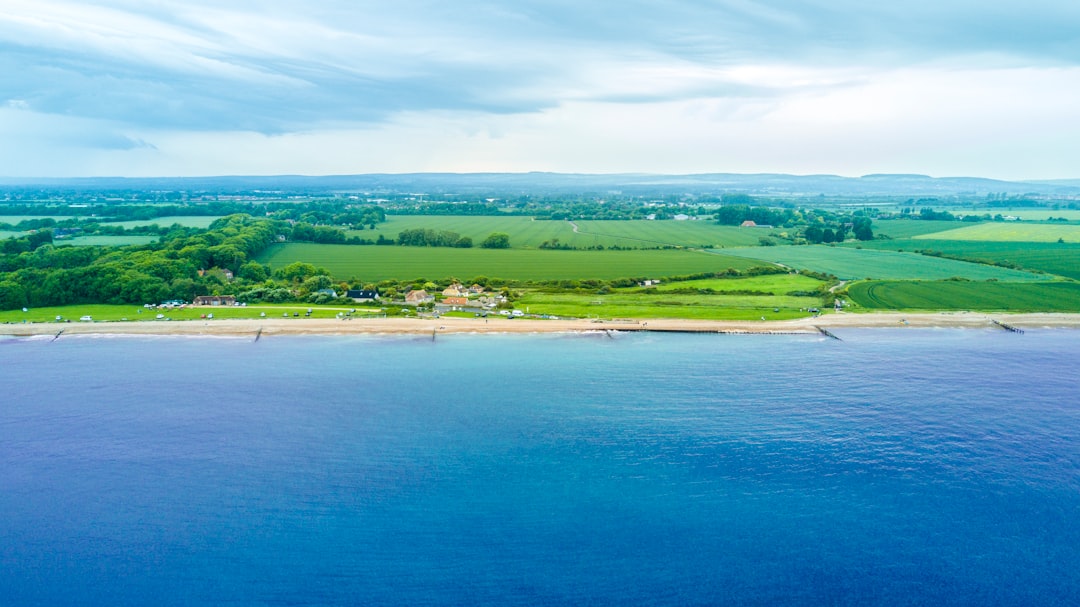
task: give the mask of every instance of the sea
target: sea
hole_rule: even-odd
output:
[[[822,336],[625,333],[611,332],[529,335],[174,337],[77,336],[0,339],[0,604],[17,606],[230,605],[1080,605],[1080,331],[899,328],[835,330],[838,340]]]

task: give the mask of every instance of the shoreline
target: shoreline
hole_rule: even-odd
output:
[[[830,329],[857,328],[1001,328],[994,321],[1020,329],[1051,328],[1080,328],[1080,314],[1054,313],[989,314],[968,312],[906,313],[840,313],[783,321],[740,321],[669,319],[614,320],[610,321],[568,320],[448,318],[382,318],[345,320],[323,319],[279,319],[150,321],[13,324],[0,326],[0,335],[19,337],[27,336],[92,334],[137,335],[238,336],[387,334],[416,335],[424,334],[563,333],[606,331],[639,331],[693,333],[769,334],[818,334]]]

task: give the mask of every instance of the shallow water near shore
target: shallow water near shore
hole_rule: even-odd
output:
[[[0,598],[13,605],[710,604],[1073,605],[1080,600],[1080,332],[1067,330],[849,329],[833,331],[844,341],[802,335],[561,334],[230,338],[78,336],[0,339]]]

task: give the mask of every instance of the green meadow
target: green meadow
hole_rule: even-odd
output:
[[[933,233],[914,236],[914,239],[955,240],[1001,242],[1056,242],[1060,239],[1067,243],[1080,243],[1080,225],[1050,223],[990,222]]]
[[[166,216],[148,220],[136,220],[112,222],[106,222],[102,225],[119,226],[126,229],[156,225],[160,227],[169,227],[173,225],[203,229],[208,228],[213,221],[217,220],[221,216]]]
[[[87,235],[85,236],[78,236],[56,240],[54,244],[58,246],[62,245],[81,246],[117,246],[150,244],[158,241],[159,237],[151,235],[124,235],[120,236],[100,235]]]
[[[400,216],[390,215],[385,223],[377,224],[374,230],[353,230],[348,235],[374,240],[380,236],[393,241],[401,231],[412,229],[426,229],[452,231],[471,238],[477,245],[492,232],[502,232],[509,235],[512,248],[537,249],[543,243],[557,240],[559,244],[577,248],[603,247],[652,248],[663,246],[696,247],[723,247],[756,245],[760,237],[769,235],[770,230],[757,230],[718,225],[712,221],[587,221],[535,220],[529,217],[453,216]]]
[[[754,291],[776,295],[785,295],[790,292],[799,291],[807,292],[816,290],[826,283],[817,279],[799,274],[771,274],[767,275],[732,278],[705,279],[664,283],[648,288],[654,292],[660,293],[690,289],[712,290],[717,292]]]
[[[882,235],[894,239],[902,239],[951,230],[956,228],[958,224],[956,221],[937,221],[905,219],[892,219],[888,220],[874,220],[873,225],[874,235]]]
[[[526,310],[530,313],[583,318],[595,317],[603,319],[622,318],[675,318],[733,320],[759,320],[763,317],[770,320],[778,320],[802,317],[809,314],[806,309],[820,305],[820,299],[813,297],[730,295],[650,294],[617,292],[603,295],[527,292],[514,302],[517,309]]]
[[[847,289],[848,298],[861,307],[874,310],[955,310],[1033,312],[1080,312],[1080,283],[1070,282],[1020,283],[944,281],[870,281],[853,284]]]
[[[1000,263],[1035,271],[1039,271],[1080,280],[1080,244],[1064,243],[948,240],[908,239],[904,240],[883,240],[864,243],[861,245],[867,248],[912,251],[921,250],[930,250],[949,255],[980,260],[985,263]]]
[[[830,274],[846,280],[869,278],[882,279],[917,279],[936,280],[957,277],[973,280],[1030,281],[1043,280],[1047,277],[1022,271],[923,255],[913,253],[842,246],[811,245],[807,246],[784,246],[725,249],[725,254],[781,264],[788,267]]]
[[[154,310],[132,305],[117,305],[93,304],[32,308],[25,312],[18,310],[0,311],[0,323],[32,323],[55,322],[58,315],[62,321],[76,323],[84,316],[91,316],[94,321],[158,321],[157,314],[164,315],[160,322],[171,320],[193,320],[202,319],[209,314],[213,314],[213,320],[229,319],[292,318],[304,318],[307,310],[312,309],[311,318],[335,318],[338,314],[356,310],[355,314],[382,314],[381,309],[359,306],[352,308],[319,305],[295,304],[254,304],[246,306],[190,306],[179,308]]]
[[[272,245],[257,260],[276,269],[294,262],[305,262],[327,268],[334,277],[341,279],[358,278],[368,282],[388,279],[439,278],[454,276],[464,279],[476,276],[484,276],[515,280],[608,279],[631,277],[660,277],[724,271],[732,268],[741,270],[766,264],[751,259],[684,250],[632,250],[578,251],[509,249],[505,250],[388,246],[361,246],[290,243]]]

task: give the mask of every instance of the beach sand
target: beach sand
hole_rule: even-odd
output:
[[[830,330],[846,328],[917,327],[987,328],[996,326],[993,320],[1021,329],[1044,328],[1080,328],[1080,314],[1033,313],[1029,314],[995,314],[960,312],[956,313],[839,313],[787,321],[726,321],[671,319],[614,320],[600,322],[589,320],[556,320],[489,318],[375,318],[343,320],[327,319],[274,319],[106,322],[13,324],[0,326],[0,334],[18,336],[73,334],[180,335],[262,335],[432,334],[469,333],[531,333],[611,331],[702,332],[779,334],[796,333],[818,333],[820,329]]]

